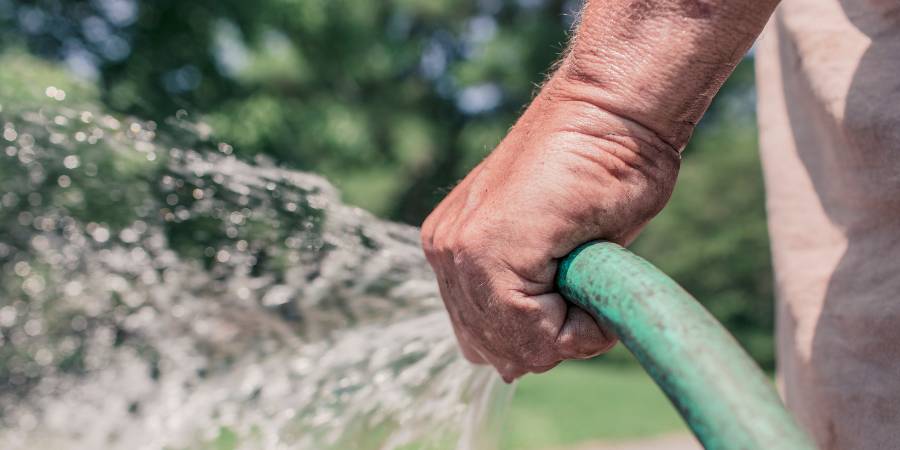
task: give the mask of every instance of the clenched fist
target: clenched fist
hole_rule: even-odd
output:
[[[442,295],[464,355],[472,362],[492,364],[507,382],[529,372],[540,373],[567,359],[589,358],[613,347],[617,337],[597,324],[589,314],[565,301],[555,290],[554,282],[558,260],[586,241],[602,239],[626,245],[670,198],[680,163],[680,153],[647,128],[609,112],[594,103],[580,98],[577,86],[555,77],[547,85],[497,148],[454,189],[426,220],[421,231],[426,256],[437,274]]]
[[[575,37],[557,71],[499,146],[448,195],[423,224],[422,239],[426,254],[438,277],[441,292],[465,356],[473,362],[493,364],[507,382],[525,373],[546,371],[565,359],[590,357],[612,347],[616,338],[596,324],[587,313],[565,302],[553,289],[558,260],[584,242],[601,239],[626,245],[669,200],[680,163],[679,154],[717,91],[752,44],[779,2],[775,0],[737,1],[715,0],[586,0]]]

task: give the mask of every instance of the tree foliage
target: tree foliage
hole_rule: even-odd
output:
[[[267,155],[281,164],[326,175],[343,191],[346,200],[389,218],[418,224],[448,189],[500,141],[561,52],[580,3],[575,0],[193,0],[70,0],[0,1],[0,42],[6,49],[17,48],[66,64],[84,77],[95,78],[100,97],[111,110],[161,122],[174,114],[210,124],[216,139],[230,144],[239,156]],[[752,119],[752,60],[741,64],[701,124],[685,156],[681,178],[670,206],[651,224],[633,248],[679,280],[728,325],[759,360],[771,364],[772,292],[760,170],[755,153],[755,126]],[[12,69],[17,76],[40,84],[40,71],[24,63]]]
[[[497,143],[563,46],[575,3],[558,1],[393,0],[373,2],[354,0],[220,0],[135,2],[130,0],[40,0],[5,6],[5,42],[23,41],[35,53],[63,60],[99,78],[106,102],[117,110],[157,121],[182,109],[208,120],[223,140],[232,144],[240,155],[264,153],[289,166],[322,173],[341,186],[348,200],[389,217],[418,223],[447,188]]]

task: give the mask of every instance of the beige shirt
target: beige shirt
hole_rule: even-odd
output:
[[[758,49],[757,60],[761,149],[767,189],[767,204],[776,275],[778,306],[777,334],[779,358],[779,383],[788,405],[822,449],[900,449],[900,0],[784,0],[768,27]]]

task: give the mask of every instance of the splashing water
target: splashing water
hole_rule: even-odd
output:
[[[358,209],[340,204],[335,190],[321,178],[276,167],[261,158],[252,165],[235,158],[229,145],[212,143],[208,127],[177,118],[161,126],[106,114],[90,103],[67,99],[65,89],[43,86],[39,101],[0,99],[0,323],[0,447],[7,449],[448,449],[495,448],[495,425],[511,392],[489,369],[471,367],[461,357],[413,228],[379,220]]]

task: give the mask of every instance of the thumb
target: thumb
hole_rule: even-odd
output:
[[[598,324],[591,315],[579,307],[567,302],[568,309],[565,320],[560,330],[556,340],[559,354],[568,359],[587,359],[606,352],[612,348],[618,341],[614,333]]]

